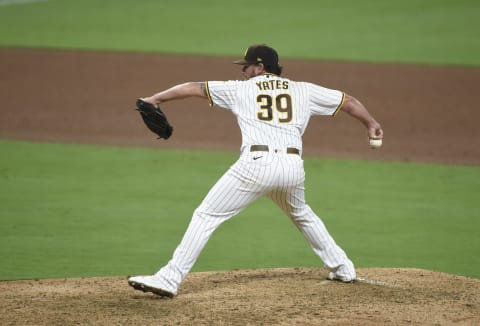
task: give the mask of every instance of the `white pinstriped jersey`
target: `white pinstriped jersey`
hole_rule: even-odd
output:
[[[335,242],[320,219],[306,203],[304,191],[305,172],[301,155],[287,150],[292,147],[302,150],[302,136],[312,115],[334,115],[342,106],[345,96],[342,92],[326,88],[310,83],[293,81],[270,74],[255,77],[245,81],[206,81],[206,92],[211,104],[228,109],[236,115],[242,135],[242,155],[216,183],[193,214],[191,221],[171,260],[153,276],[129,278],[129,282],[163,290],[175,296],[181,283],[193,266],[213,233],[221,224],[236,215],[260,197],[266,196],[276,203],[292,220],[306,238],[316,255],[320,257],[326,267],[335,272],[332,277],[340,277],[348,281],[356,278],[354,266],[345,253]],[[268,145],[269,151],[243,151],[246,147],[253,145]]]
[[[265,74],[242,81],[210,81],[206,82],[207,95],[212,105],[222,107],[231,111],[236,115],[242,136],[242,149],[248,146],[258,144],[269,145],[275,148],[283,148],[292,147],[302,150],[302,136],[312,115],[335,115],[343,104],[345,94],[341,91],[325,88],[311,83],[294,81],[271,74]]]

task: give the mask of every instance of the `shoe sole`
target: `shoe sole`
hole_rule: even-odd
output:
[[[144,292],[149,292],[159,296],[164,297],[172,298],[175,296],[172,293],[164,290],[148,286],[142,283],[140,283],[132,281],[128,281],[128,284],[136,290],[138,290]]]
[[[332,281],[337,282],[344,283],[348,284],[349,283],[355,283],[357,282],[356,279],[351,280],[347,281],[346,281],[336,278],[332,279],[328,278],[326,279]]]
[[[335,277],[331,277],[329,276],[331,275],[327,276],[327,280],[340,282],[343,283],[355,283],[356,281],[356,279],[352,279],[347,281],[340,279],[342,278]]]

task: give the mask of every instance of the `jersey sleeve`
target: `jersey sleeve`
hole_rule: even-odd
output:
[[[328,115],[335,116],[341,108],[345,100],[345,93],[341,91],[337,90],[329,89],[318,85],[312,84],[308,84],[310,91],[309,108],[312,115]]]
[[[236,102],[237,91],[238,81],[205,81],[206,89],[206,94],[211,106],[218,106],[229,110],[233,110],[233,106]]]

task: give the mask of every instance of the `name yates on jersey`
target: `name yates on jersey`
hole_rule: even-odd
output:
[[[289,84],[288,81],[276,80],[268,80],[270,81],[257,82],[256,84],[259,89],[259,90],[263,91],[268,90],[275,90],[282,89],[284,90],[289,88]]]

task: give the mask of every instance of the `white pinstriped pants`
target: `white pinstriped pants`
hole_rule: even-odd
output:
[[[239,159],[220,179],[209,192],[198,208],[194,211],[192,219],[181,242],[176,249],[171,260],[155,274],[163,284],[166,290],[176,292],[180,284],[193,266],[210,237],[220,224],[234,216],[261,196],[267,196],[271,199],[288,215],[305,237],[314,251],[320,258],[326,267],[333,270],[343,265],[353,266],[343,250],[337,245],[328,232],[320,219],[305,202],[304,189],[305,176],[302,157],[295,154],[264,152],[246,152],[244,152]]]

